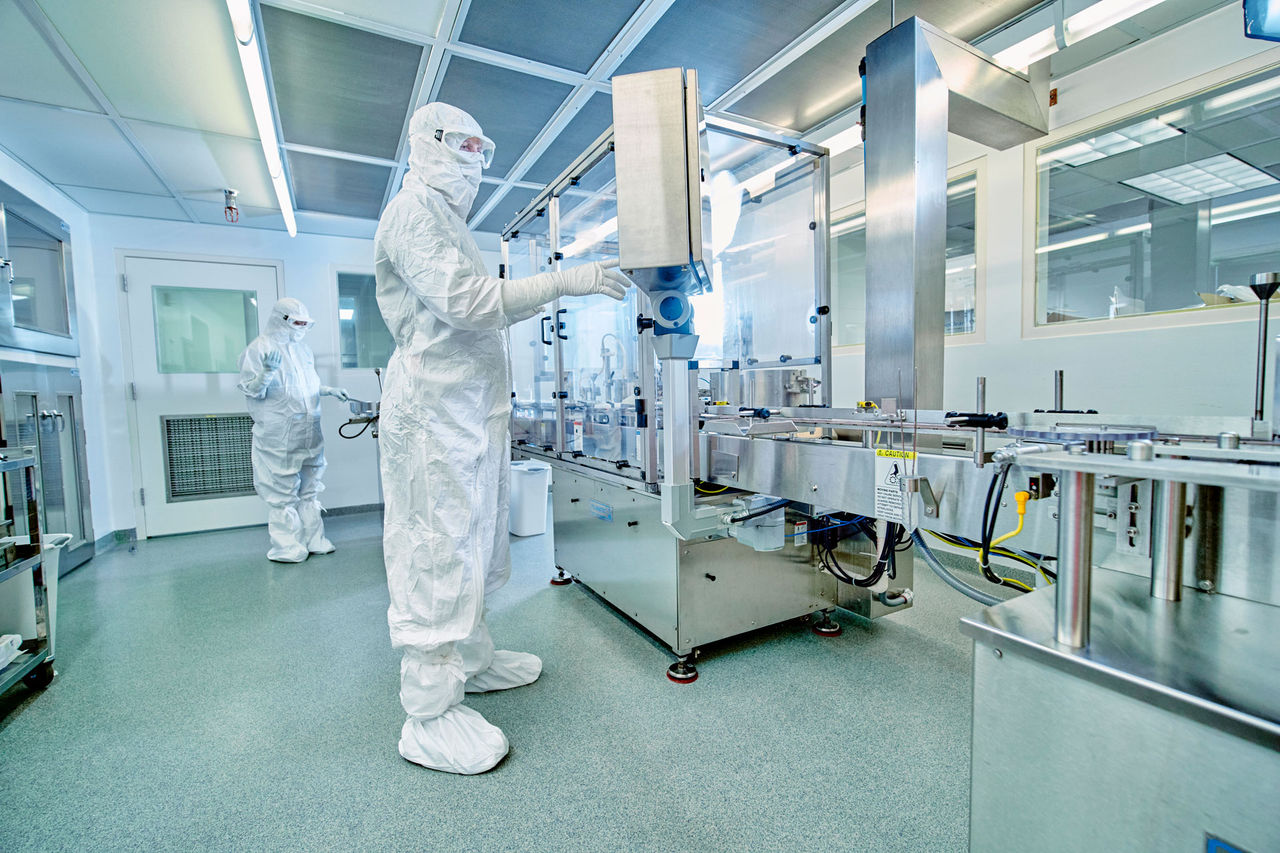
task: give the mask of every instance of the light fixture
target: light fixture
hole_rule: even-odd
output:
[[[1042,254],[1063,249],[1084,245],[1100,241],[1106,239],[1110,236],[1107,232],[1102,232],[1083,237],[1071,239],[1039,247],[1036,250],[1036,254]]]
[[[1218,155],[1121,181],[1125,185],[1176,204],[1190,204],[1278,183],[1275,178],[1229,154]]]
[[[340,321],[349,321],[354,320],[355,312],[355,308],[339,308],[339,317]]]
[[[1063,20],[1063,40],[1068,46],[1120,23],[1159,4],[1165,0],[1101,0]],[[1024,70],[1035,62],[1051,55],[1060,49],[1054,26],[1050,26],[994,54],[993,58],[1000,64],[1013,69]]]
[[[258,40],[256,36],[253,13],[250,0],[226,0],[246,84],[267,167],[289,236],[296,236],[297,228],[292,202],[284,173]]]
[[[1183,135],[1183,131],[1157,119],[1147,119],[1132,125],[1105,132],[1091,138],[1072,143],[1060,148],[1041,153],[1037,159],[1040,166],[1055,162],[1073,166],[1079,166],[1127,151],[1134,150],[1158,141]]]

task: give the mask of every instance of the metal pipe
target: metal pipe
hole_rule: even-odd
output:
[[[1073,471],[1062,473],[1059,482],[1058,577],[1056,585],[1055,635],[1058,643],[1077,648],[1087,646],[1089,641],[1091,568],[1093,533],[1094,474]]]
[[[973,452],[975,466],[980,469],[984,467],[985,445],[985,432],[983,428],[976,428]],[[986,390],[986,377],[977,377],[975,412],[980,415],[986,412],[985,394]]]
[[[1151,596],[1169,601],[1180,601],[1182,592],[1184,543],[1186,518],[1186,483],[1158,480],[1153,483],[1153,520],[1151,537],[1152,547],[1152,570],[1150,590]]]
[[[1222,487],[1196,485],[1192,529],[1193,534],[1192,553],[1196,555],[1194,564],[1196,587],[1203,592],[1214,592],[1219,584],[1222,554],[1224,518],[1223,514],[1225,493]]]
[[[1064,370],[1060,369],[1054,371],[1054,396],[1053,411],[1064,411]]]

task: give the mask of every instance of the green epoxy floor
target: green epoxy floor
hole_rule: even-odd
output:
[[[545,659],[544,677],[531,687],[467,700],[508,733],[513,752],[494,772],[474,778],[424,771],[399,757],[398,657],[388,645],[379,516],[364,513],[328,521],[338,552],[294,567],[268,563],[264,528],[156,539],[98,558],[62,580],[58,677],[43,694],[16,687],[0,699],[0,850],[473,850],[482,851],[963,850],[967,840],[971,644],[958,632],[958,618],[979,608],[917,566],[915,609],[870,624],[840,613],[844,635],[827,640],[793,624],[716,646],[699,662],[700,680],[684,687],[665,680],[665,654],[579,587],[552,587],[550,536],[515,541],[513,581],[491,599],[490,625],[498,645],[535,652]]]

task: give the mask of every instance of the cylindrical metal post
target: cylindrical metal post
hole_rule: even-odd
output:
[[[1203,592],[1213,592],[1218,588],[1222,556],[1224,516],[1223,511],[1225,493],[1222,487],[1196,485],[1192,529],[1193,541],[1191,551],[1196,555],[1194,566],[1196,587]]]
[[[980,427],[975,431],[974,450],[974,465],[979,468],[984,467],[985,447],[985,430]],[[980,415],[986,412],[985,394],[986,386],[986,377],[979,376],[976,382],[976,401],[975,412]]]
[[[1054,396],[1053,411],[1062,411],[1064,408],[1064,370],[1059,369],[1054,371]]]
[[[1055,635],[1058,642],[1073,647],[1088,646],[1089,628],[1092,545],[1093,539],[1094,474],[1064,471],[1059,481],[1058,577],[1056,587]]]
[[[1266,358],[1268,339],[1269,298],[1261,298],[1260,303],[1260,313],[1258,337],[1254,419],[1260,421],[1264,418],[1264,406],[1266,367]]]
[[[1151,538],[1152,548],[1152,570],[1150,592],[1152,597],[1172,601],[1180,601],[1182,592],[1184,543],[1186,526],[1186,487],[1184,483],[1169,481],[1154,481],[1153,486],[1153,518]]]

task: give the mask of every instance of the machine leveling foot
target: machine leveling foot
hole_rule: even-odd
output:
[[[688,656],[678,660],[669,667],[667,671],[667,678],[673,682],[680,684],[688,684],[694,681],[699,677],[696,668],[692,662],[692,656]]]
[[[550,583],[557,586],[568,585],[572,583],[572,578],[566,574],[562,567],[556,566],[557,574],[551,578]]]
[[[822,611],[820,620],[812,626],[812,631],[820,636],[827,637],[834,637],[838,636],[842,633],[843,629],[840,625],[831,619],[828,611]]]

